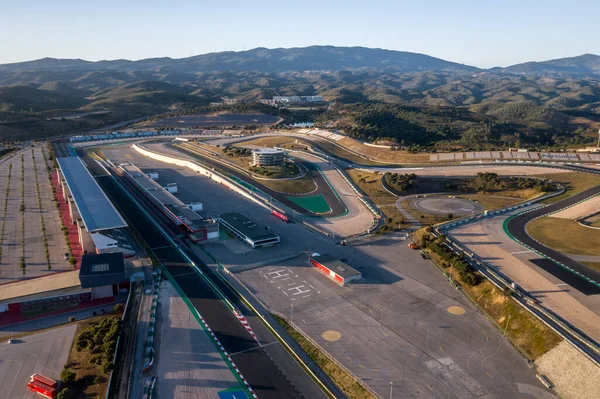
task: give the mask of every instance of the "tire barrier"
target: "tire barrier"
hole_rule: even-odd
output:
[[[158,294],[160,286],[161,280],[161,275],[158,271],[155,275],[153,280],[154,292],[151,305],[150,318],[148,327],[146,343],[144,353],[144,359],[143,364],[142,373],[148,372],[154,362],[154,340],[156,328],[156,314],[158,302]]]

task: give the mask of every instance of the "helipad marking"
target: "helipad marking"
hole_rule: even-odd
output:
[[[326,340],[327,341],[333,342],[338,341],[341,337],[341,333],[337,331],[333,330],[329,330],[322,333],[322,338]]]
[[[450,314],[457,315],[461,315],[465,314],[465,309],[459,306],[449,306],[447,309],[447,310]]]

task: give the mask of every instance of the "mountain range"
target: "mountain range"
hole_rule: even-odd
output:
[[[46,58],[32,61],[0,65],[0,135],[18,136],[21,132],[36,129],[44,134],[68,132],[86,127],[96,127],[153,114],[197,108],[225,97],[248,101],[270,98],[275,95],[322,95],[328,100],[343,104],[359,102],[393,104],[415,107],[467,107],[469,111],[493,117],[493,113],[503,104],[522,103],[564,111],[590,113],[595,116],[600,110],[600,56],[590,54],[541,62],[530,62],[502,68],[483,69],[416,53],[357,47],[312,46],[303,48],[254,49],[240,52],[222,52],[177,59],[163,57],[136,61],[120,60],[91,62],[79,59],[60,59]],[[110,111],[75,120],[69,118],[73,112],[85,114],[96,110]],[[68,121],[55,121],[63,115],[69,116]],[[53,123],[42,122],[50,117]]]
[[[258,48],[246,51],[235,52],[229,51],[199,55],[180,59],[164,58],[152,58],[135,61],[127,60],[118,60],[91,62],[79,59],[65,59],[45,58],[32,61],[0,65],[0,82],[6,80],[7,76],[22,73],[52,71],[58,74],[62,73],[66,76],[77,71],[106,71],[137,72],[146,71],[179,74],[215,72],[235,72],[248,71],[272,73],[295,71],[324,71],[367,68],[398,72],[433,71],[493,72],[497,73],[553,75],[567,77],[600,76],[600,56],[591,54],[540,62],[529,62],[502,68],[498,67],[487,70],[449,61],[418,53],[358,47],[311,46],[302,48],[278,48],[274,49]]]

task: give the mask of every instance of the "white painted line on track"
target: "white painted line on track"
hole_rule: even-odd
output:
[[[535,252],[532,250],[524,250],[526,251],[521,251],[513,252],[509,253],[512,255],[517,254],[528,253]]]

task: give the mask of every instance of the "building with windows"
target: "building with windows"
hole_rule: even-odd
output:
[[[279,166],[283,165],[284,161],[284,151],[271,148],[263,148],[252,151],[252,165],[257,166],[263,167],[274,166]]]

